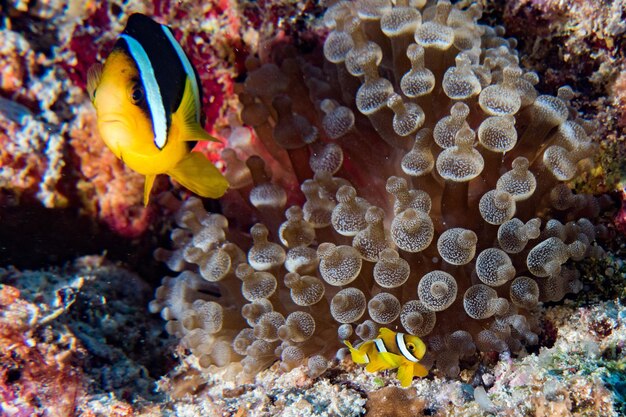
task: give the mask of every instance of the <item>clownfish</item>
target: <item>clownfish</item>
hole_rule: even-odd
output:
[[[403,387],[409,387],[414,376],[419,377],[423,377],[428,374],[428,370],[419,362],[423,357],[426,351],[426,346],[419,337],[398,332],[395,332],[387,328],[381,328],[376,339],[364,342],[354,347],[348,341],[344,341],[350,352],[353,362],[360,364],[365,364],[367,372],[376,372],[384,370],[398,369],[398,379]]]
[[[100,134],[108,148],[131,169],[145,176],[144,205],[148,203],[151,189],[157,174],[166,173],[186,188],[203,197],[220,198],[225,192],[229,184],[218,169],[201,153],[191,151],[197,141],[218,141],[201,128],[201,95],[199,79],[190,61],[168,26],[159,24],[143,14],[133,14],[129,18],[126,26],[103,65],[95,64],[88,72],[87,89],[97,114],[97,123]]]

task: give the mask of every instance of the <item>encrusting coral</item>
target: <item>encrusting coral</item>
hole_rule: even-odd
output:
[[[538,342],[538,312],[541,302],[558,300],[582,287],[579,274],[569,263],[603,254],[595,242],[607,232],[593,223],[605,203],[602,199],[573,193],[566,183],[588,168],[595,146],[590,137],[595,126],[580,118],[570,102],[574,92],[565,86],[555,96],[541,95],[535,89],[539,76],[520,69],[515,40],[504,38],[504,29],[476,23],[482,12],[479,4],[413,1],[364,0],[332,3],[323,17],[329,32],[323,46],[324,63],[314,55],[297,57],[288,47],[276,48],[274,62],[246,61],[248,76],[240,87],[241,122],[255,130],[253,136],[244,127],[235,127],[223,156],[231,189],[221,200],[222,214],[208,213],[198,199],[166,201],[177,208],[172,250],[158,249],[154,256],[180,275],[165,278],[150,307],[167,321],[167,331],[180,337],[203,368],[216,367],[251,375],[280,359],[285,370],[307,363],[311,377],[323,373],[345,339],[373,339],[382,325],[422,337],[428,348],[422,364],[452,378],[461,371],[460,360],[480,352],[518,352]]]

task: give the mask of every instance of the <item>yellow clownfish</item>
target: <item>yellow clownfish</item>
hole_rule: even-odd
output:
[[[104,65],[96,64],[88,72],[87,88],[97,113],[98,129],[107,147],[130,168],[139,173],[145,175],[144,204],[148,203],[151,189],[157,174],[165,173],[193,192],[203,197],[220,198],[225,192],[229,184],[216,167],[202,153],[190,151],[198,140],[217,141],[201,128],[201,96],[198,77],[188,58],[174,37],[171,29],[142,14],[134,14],[129,17],[126,27],[116,42]]]
[[[419,337],[402,333],[397,333],[387,328],[381,328],[376,339],[364,342],[354,348],[348,341],[344,341],[350,351],[352,359],[355,363],[362,364],[366,364],[366,370],[369,372],[375,372],[392,369],[398,369],[398,379],[403,387],[409,387],[414,376],[423,377],[428,374],[428,370],[419,362],[423,357],[426,351],[426,346]]]

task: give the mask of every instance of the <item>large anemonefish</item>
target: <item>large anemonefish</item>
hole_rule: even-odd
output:
[[[398,369],[398,379],[403,387],[409,387],[414,376],[423,377],[428,374],[428,370],[419,362],[423,357],[426,351],[426,346],[419,337],[393,331],[387,328],[381,328],[376,339],[364,342],[354,348],[348,341],[344,341],[350,351],[352,359],[355,363],[362,364],[366,364],[366,370],[369,372],[375,372],[392,369]]]
[[[201,196],[215,198],[222,197],[229,184],[216,167],[202,153],[190,151],[198,140],[217,140],[201,128],[201,96],[199,80],[190,61],[174,37],[171,29],[142,14],[134,14],[129,17],[127,24],[104,65],[96,64],[88,72],[87,88],[97,113],[99,131],[107,147],[129,167],[139,173],[145,175],[144,204],[148,203],[150,192],[156,175],[166,173],[188,189]]]

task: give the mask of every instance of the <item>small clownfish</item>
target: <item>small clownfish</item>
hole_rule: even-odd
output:
[[[96,64],[88,72],[87,88],[97,113],[98,129],[107,147],[131,169],[145,176],[144,205],[148,203],[151,189],[157,174],[166,173],[186,188],[203,197],[220,198],[228,187],[228,183],[218,169],[201,153],[191,151],[197,141],[218,141],[201,128],[201,95],[198,76],[188,58],[174,37],[171,29],[142,14],[134,14],[129,17],[126,27],[116,42],[104,65]]]
[[[426,346],[419,337],[393,331],[387,328],[381,328],[376,339],[364,342],[354,347],[347,341],[344,342],[350,351],[352,359],[355,363],[362,364],[366,364],[366,370],[369,372],[375,372],[392,369],[398,369],[398,379],[403,387],[409,387],[414,376],[423,377],[428,374],[428,370],[419,362],[423,357],[426,351]]]

